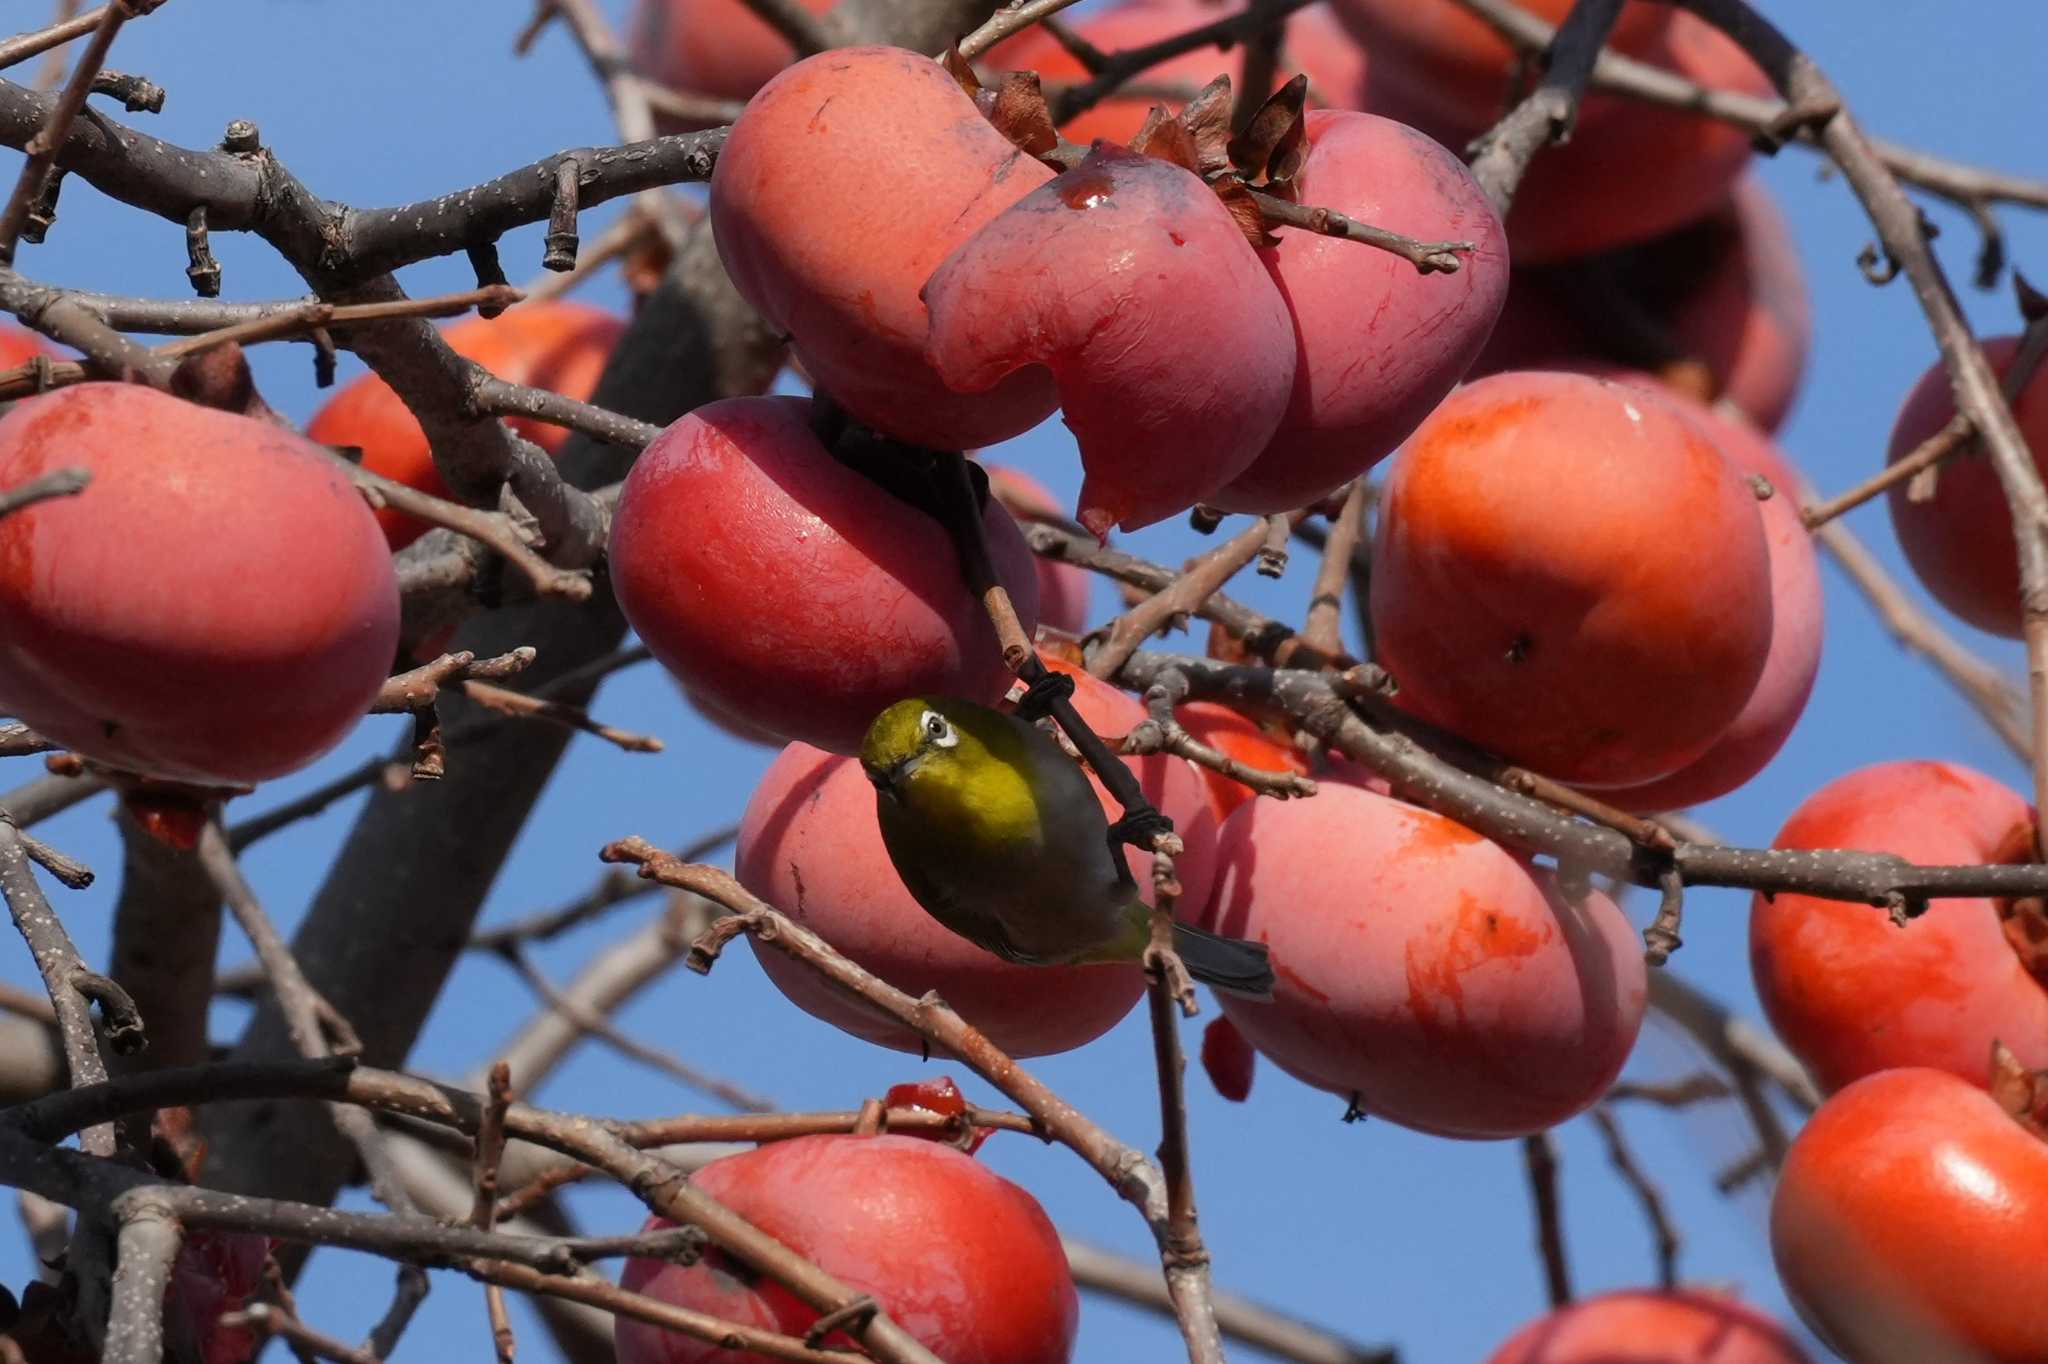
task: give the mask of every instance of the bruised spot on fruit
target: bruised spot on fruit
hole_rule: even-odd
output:
[[[1510,643],[1505,653],[1505,660],[1511,664],[1518,664],[1527,660],[1533,647],[1534,640],[1526,634],[1518,634]]]

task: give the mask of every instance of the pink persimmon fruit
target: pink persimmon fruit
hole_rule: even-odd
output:
[[[751,396],[708,403],[673,423],[640,455],[621,493],[609,543],[612,583],[622,611],[656,657],[700,703],[747,726],[840,752],[853,753],[875,715],[895,701],[918,693],[958,696],[990,704],[1001,698],[1011,681],[986,612],[965,585],[951,539],[939,521],[833,458],[811,429],[805,399]],[[1036,626],[1037,594],[1034,560],[1009,514],[991,499],[983,518],[993,560],[1027,631]]]
[[[302,768],[341,740],[374,700],[393,663],[399,628],[398,593],[387,544],[350,479],[300,436],[267,422],[209,409],[133,384],[83,383],[19,402],[0,421],[0,487],[12,487],[65,466],[83,467],[93,480],[80,495],[46,501],[0,519],[0,708],[85,757],[140,776],[205,787],[242,787]]]
[[[795,57],[793,46],[744,0],[637,0],[626,27],[632,69],[647,80],[679,91],[745,101]],[[799,0],[813,15],[828,12],[837,0]]]
[[[1295,370],[1290,402],[1273,436],[1250,466],[1205,501],[1219,509],[1270,514],[1303,506],[1330,492],[1390,454],[1459,382],[1485,343],[1508,290],[1506,235],[1480,187],[1454,155],[1415,129],[1371,114],[1317,111],[1304,120],[1308,149],[1295,183],[1299,200],[1426,241],[1470,242],[1454,273],[1424,275],[1396,255],[1304,229],[1280,227],[1276,244],[1259,252],[1287,306],[1295,330]]]
[[[1686,1288],[1662,1290],[1630,1289],[1607,1293],[1570,1303],[1530,1322],[1487,1358],[1486,1364],[1809,1364],[1810,1357],[1782,1326],[1758,1310],[1724,1294]]]
[[[1081,567],[1038,556],[1039,624],[1077,637],[1088,629],[1093,576]],[[1059,502],[1041,482],[1011,467],[987,466],[992,493],[1022,521],[1028,512],[1059,515]]]
[[[1040,967],[1006,962],[947,928],[913,899],[893,867],[876,822],[875,793],[856,760],[793,743],[780,754],[758,784],[742,817],[735,859],[735,874],[750,891],[787,913],[864,968],[915,997],[933,989],[966,1019],[1012,1056],[1028,1057],[1072,1050],[1105,1033],[1125,1016],[1146,988],[1142,971],[1118,965]],[[803,1011],[867,1041],[916,1055],[926,1048],[920,1035],[841,992],[810,967],[757,944],[754,955],[773,984]]]
[[[1078,441],[1085,475],[1077,518],[1099,537],[1116,524],[1131,530],[1186,510],[1242,473],[1272,437],[1288,404],[1295,368],[1292,322],[1279,292],[1231,214],[1200,178],[1176,165],[1102,142],[1078,166],[1017,200],[940,262],[924,288],[931,323],[925,354],[946,383],[964,393],[988,392],[1044,366],[1057,380],[1062,415]]]
[[[1616,1076],[1640,1029],[1647,991],[1641,947],[1618,909],[1597,892],[1574,904],[1563,897],[1551,875],[1443,816],[1358,788],[1332,783],[1313,799],[1243,803],[1226,821],[1219,839],[1217,882],[1201,926],[1268,945],[1278,983],[1271,1003],[1220,996],[1224,1012],[1257,1049],[1296,1077],[1399,1125],[1454,1138],[1499,1138],[1529,1134],[1563,1121],[1594,1103]]]
[[[738,290],[770,323],[787,333],[807,374],[859,421],[913,445],[956,450],[995,443],[1037,425],[1058,402],[1051,375],[1033,366],[964,394],[940,378],[926,358],[928,319],[921,291],[939,263],[1053,174],[998,133],[946,70],[922,54],[869,45],[832,50],[795,63],[764,86],[733,125],[712,177],[709,213],[720,257]]]
[[[1363,92],[1367,68],[1366,51],[1338,25],[1326,5],[1316,4],[1296,11],[1287,19],[1274,75],[1275,90],[1298,71],[1310,77],[1309,100],[1316,107],[1353,108]],[[1074,32],[1101,51],[1111,53],[1143,47],[1211,23],[1239,8],[1200,0],[1127,0],[1073,20]],[[1182,101],[1157,98],[1142,90],[1113,92],[1060,126],[1066,139],[1085,146],[1101,139],[1128,145],[1156,105],[1175,112]],[[1034,26],[991,49],[984,61],[991,70],[1034,70],[1047,85],[1085,82],[1091,75],[1082,62],[1045,28]],[[1146,69],[1133,78],[1133,86],[1180,86],[1194,92],[1222,74],[1241,84],[1243,48],[1235,46],[1227,53],[1212,45],[1175,56]]]

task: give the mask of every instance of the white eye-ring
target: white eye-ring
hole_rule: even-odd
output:
[[[934,711],[927,710],[922,713],[921,724],[930,741],[939,748],[948,749],[956,747],[959,741],[959,735],[943,717]]]

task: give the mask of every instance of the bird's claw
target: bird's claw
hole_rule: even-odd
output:
[[[1113,852],[1126,843],[1145,851],[1154,851],[1157,839],[1162,835],[1173,837],[1174,831],[1173,821],[1156,808],[1146,805],[1126,810],[1123,816],[1109,826],[1109,835]],[[1171,852],[1181,851],[1177,846]]]
[[[1071,699],[1075,692],[1075,679],[1070,675],[1047,668],[1036,678],[1027,683],[1026,689],[1014,706],[1014,715],[1028,723],[1033,723],[1052,714],[1055,705]]]

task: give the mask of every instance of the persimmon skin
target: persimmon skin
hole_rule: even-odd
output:
[[[956,1149],[910,1136],[832,1134],[780,1140],[712,1163],[690,1176],[691,1183],[859,1292],[871,1294],[891,1319],[941,1358],[966,1364],[1068,1364],[1080,1316],[1078,1297],[1057,1232],[1033,1196]],[[646,1259],[629,1259],[620,1282],[629,1290],[802,1337],[820,1314],[770,1278],[744,1284],[723,1251],[712,1250],[693,1267]],[[620,1316],[616,1330],[619,1364],[755,1364],[761,1357],[682,1337]],[[827,1345],[846,1345],[844,1333],[832,1333]],[[669,1224],[654,1217],[649,1229]]]
[[[39,334],[22,327],[10,324],[0,326],[0,368],[11,368],[26,364],[39,356],[54,356],[55,352]]]
[[[1620,1069],[1639,1030],[1647,994],[1641,948],[1619,910],[1597,893],[1575,908],[1560,897],[1551,878],[1449,819],[1358,788],[1331,783],[1307,801],[1247,801],[1228,818],[1219,837],[1217,886],[1201,926],[1268,944],[1279,983],[1270,1004],[1220,996],[1223,1010],[1257,1049],[1292,1074],[1399,1125],[1443,1136],[1484,1139],[1526,1135],[1562,1121],[1595,1102]]]
[[[1886,496],[1895,533],[1920,582],[1948,611],[1975,628],[2011,638],[2022,637],[2018,553],[2002,485],[1987,454],[1969,450],[1939,464],[1931,499],[1914,502],[1909,483],[1895,486]],[[1945,369],[1937,361],[1910,392],[1895,421],[1887,461],[1896,463],[1953,419],[1956,409]],[[2048,470],[2048,371],[2039,371],[2014,401],[2014,414],[2037,469]],[[2004,336],[1984,342],[1985,355],[2002,378],[2017,354],[2018,337]]]
[[[1084,475],[1077,516],[1096,535],[1153,524],[1209,497],[1246,469],[1272,436],[1288,404],[1295,368],[1292,322],[1277,288],[1221,201],[1198,177],[1176,165],[1100,142],[1080,165],[1021,198],[936,266],[923,292],[932,319],[926,354],[945,382],[966,393],[990,391],[1042,366],[1056,378],[1064,420],[1079,442]]]
[[[855,962],[913,996],[933,990],[1006,1052],[1022,1058],[1073,1050],[1104,1034],[1127,1014],[1145,989],[1143,972],[1124,966],[1032,966],[1006,962],[945,927],[913,899],[893,868],[877,824],[874,791],[856,760],[795,743],[782,751],[756,788],[743,814],[735,858],[735,874],[748,889],[810,928]],[[921,1036],[849,998],[810,968],[768,947],[755,946],[755,956],[775,987],[804,1011],[865,1041],[917,1055],[926,1047]]]
[[[1075,636],[1083,634],[1089,626],[1093,575],[1078,566],[1038,556],[1035,560],[1039,587],[1039,624]],[[1050,490],[1033,477],[1011,468],[990,465],[986,467],[994,494],[1021,514],[1025,510],[1057,515],[1061,506]]]
[[[1736,1299],[1715,1293],[1689,1289],[1657,1290],[1642,1289],[1613,1292],[1573,1302],[1527,1324],[1489,1357],[1486,1364],[1810,1364],[1810,1357],[1778,1323]]]
[[[1458,389],[1428,418],[1390,464],[1374,547],[1370,601],[1381,661],[1401,683],[1395,702],[1411,713],[1548,776],[1589,785],[1636,785],[1669,774],[1702,755],[1739,715],[1762,673],[1772,640],[1770,557],[1754,492],[1715,446],[1660,395],[1613,382],[1552,371],[1490,376]]]
[[[1415,127],[1437,122],[1484,128],[1505,111],[1503,106],[1517,54],[1485,21],[1447,0],[1331,0],[1333,16],[1377,59],[1371,70],[1369,93],[1372,101],[1397,103],[1418,114]],[[1672,20],[1669,9],[1640,1],[1623,5],[1608,44],[1625,55],[1640,56],[1660,39]],[[1553,24],[1561,24],[1571,10],[1571,0],[1533,0],[1523,8]]]
[[[1297,180],[1299,199],[1423,240],[1473,242],[1455,274],[1424,276],[1392,253],[1356,249],[1359,244],[1287,226],[1277,230],[1278,242],[1259,253],[1289,309],[1296,342],[1294,381],[1287,409],[1270,441],[1252,465],[1206,501],[1221,510],[1273,514],[1311,503],[1379,462],[1415,429],[1464,375],[1486,341],[1506,295],[1509,277],[1505,232],[1477,183],[1457,158],[1425,135],[1394,121],[1363,113],[1316,111],[1304,121],[1309,147]]]
[[[970,395],[954,391],[925,360],[928,317],[920,292],[937,265],[1019,199],[1052,178],[1051,171],[1013,146],[982,117],[972,101],[936,62],[904,49],[871,46],[836,49],[797,62],[767,83],[733,125],[712,178],[709,214],[721,260],[738,290],[769,322],[788,334],[805,371],[858,421],[912,444],[951,451],[992,444],[1030,429],[1055,409],[1058,398],[1050,375],[1033,366]]]
[[[165,1327],[168,1341],[192,1346],[201,1364],[245,1364],[258,1354],[262,1340],[251,1327],[223,1325],[222,1318],[241,1309],[261,1289],[264,1267],[271,1250],[269,1239],[261,1234],[228,1232],[210,1228],[195,1228],[188,1232],[174,1261],[166,1294]]]
[[[400,626],[397,586],[386,544],[361,497],[304,439],[275,425],[198,406],[133,384],[86,383],[20,401],[0,421],[0,488],[65,466],[83,467],[93,480],[81,495],[44,502],[0,519],[0,708],[83,756],[140,775],[206,787],[241,787],[297,770],[339,742],[363,715],[391,669]]]
[[[1862,1078],[1827,1101],[1801,1129],[1779,1174],[1769,1218],[1773,1258],[1788,1294],[1808,1324],[1845,1357],[1874,1364],[2030,1364],[2048,1357],[2048,1265],[2039,1254],[2039,1229],[2048,1218],[2048,1145],[2009,1116],[1981,1087],[1944,1071],[1903,1067]]]
[[[1193,738],[1250,767],[1265,771],[1289,772],[1305,776],[1311,771],[1307,755],[1298,747],[1273,734],[1233,708],[1215,702],[1190,702],[1175,708],[1175,718]],[[1224,774],[1203,767],[1201,772],[1210,808],[1219,824],[1237,807],[1256,796],[1251,788]]]
[[[1286,20],[1281,55],[1274,74],[1275,89],[1298,72],[1309,76],[1311,107],[1351,108],[1362,96],[1367,70],[1365,49],[1342,30],[1326,5],[1317,4],[1297,11]],[[1203,0],[1128,0],[1072,21],[1075,32],[1106,53],[1142,47],[1212,22],[1228,12]],[[1047,84],[1085,82],[1091,73],[1046,29],[1036,25],[992,48],[985,61],[992,70],[1031,70]],[[1067,140],[1086,147],[1099,138],[1128,146],[1156,104],[1176,112],[1180,103],[1143,94],[1111,94],[1060,126]],[[1135,78],[1140,83],[1201,88],[1220,75],[1230,75],[1234,87],[1242,81],[1242,49],[1224,52],[1213,46],[1182,54],[1146,69]]]
[[[905,695],[957,695],[989,705],[1002,697],[1011,680],[987,614],[961,578],[951,540],[940,522],[835,460],[812,433],[805,399],[749,396],[706,404],[669,426],[638,458],[620,496],[609,545],[612,584],[623,612],[660,662],[701,702],[751,727],[852,754],[876,714]],[[993,561],[1027,631],[1037,623],[1037,589],[1032,557],[1010,515],[992,500],[983,518]]]
[[[1713,396],[1732,404],[1766,433],[1781,427],[1798,393],[1812,344],[1812,298],[1789,225],[1766,185],[1753,174],[1745,174],[1723,206],[1707,217],[1647,242],[1581,260],[1514,270],[1505,306],[1469,377],[1520,369],[1564,369],[1600,375],[1641,358],[1630,353],[1626,335],[1603,339],[1597,294],[1587,275],[1603,276],[1670,339],[1680,357],[1701,363]],[[1697,384],[1697,377],[1680,371],[1672,377]]]
[[[1518,189],[1507,226],[1514,257],[1520,263],[1566,260],[1652,238],[1710,213],[1748,163],[1753,151],[1748,135],[1735,127],[1682,110],[1648,106],[1621,96],[1590,92],[1581,103],[1572,139],[1534,162]],[[1514,56],[1507,44],[1450,0],[1337,0],[1337,14],[1375,57],[1363,108],[1408,123],[1453,148],[1462,148],[1494,124],[1514,94]],[[1734,42],[1692,15],[1634,2],[1625,6],[1611,42],[1617,51],[1713,89],[1763,96],[1773,93],[1767,78]],[[1570,10],[1562,0],[1531,7],[1557,24]]]
[[[494,319],[468,318],[443,330],[449,347],[507,382],[548,389],[581,401],[588,401],[625,323],[600,309],[569,301],[544,301],[515,307]],[[452,495],[434,465],[427,437],[401,398],[375,374],[365,374],[337,391],[307,425],[306,435],[324,445],[360,447],[363,468],[432,495],[446,499]],[[433,528],[430,524],[387,507],[374,512],[394,552]],[[566,428],[524,417],[509,417],[506,425],[550,454],[558,454],[570,434]]]
[[[742,0],[637,0],[628,23],[629,58],[635,73],[647,79],[673,89],[744,101],[795,58],[794,48]],[[800,0],[814,15],[828,12],[837,0]]]
[[[1904,1067],[1936,1067],[1981,1085],[1993,1041],[2003,1039],[2028,1066],[2048,1066],[2048,988],[2030,974],[2006,938],[1994,902],[1980,898],[1933,899],[1925,912],[1900,929],[1881,908],[1790,893],[1753,899],[1749,933],[1751,965],[1760,1000],[1775,1031],[1830,1092],[1876,1071]],[[1960,765],[1940,762],[1889,762],[1866,767],[1833,781],[1802,803],[1780,831],[1773,846],[1791,849],[1847,849],[1894,854],[1923,865],[1987,864],[2032,817],[2028,804],[2004,785]]]
[[[1753,779],[1777,754],[1803,714],[1818,674],[1824,629],[1824,603],[1817,554],[1799,511],[1799,478],[1780,448],[1748,424],[1678,395],[1668,397],[1696,422],[1744,475],[1762,477],[1772,486],[1772,496],[1759,504],[1769,551],[1772,594],[1772,641],[1762,674],[1739,715],[1705,753],[1680,770],[1642,786],[1601,792],[1602,800],[1635,812],[1677,810],[1727,794]],[[1637,376],[1633,382],[1655,388],[1649,376]]]

